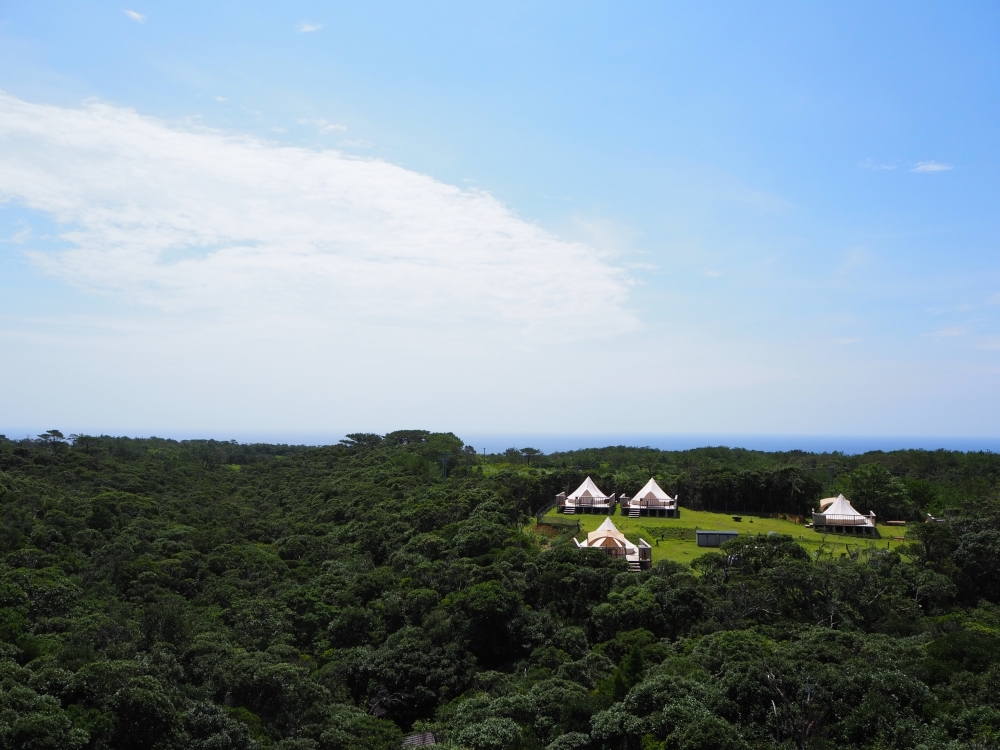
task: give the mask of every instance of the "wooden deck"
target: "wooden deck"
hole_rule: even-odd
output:
[[[679,518],[681,513],[677,507],[666,507],[650,505],[641,505],[637,506],[633,505],[626,506],[622,504],[621,511],[621,515],[635,518],[647,516],[654,517]]]
[[[437,744],[435,734],[428,732],[422,733],[407,735],[403,740],[402,747],[419,747],[433,745]]]
[[[849,516],[824,516],[820,514],[814,514],[813,530],[820,533],[833,534],[840,534],[881,538],[881,535],[874,523],[865,517]]]

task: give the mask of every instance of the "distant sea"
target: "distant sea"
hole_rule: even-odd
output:
[[[664,450],[683,450],[702,447],[726,447],[768,451],[784,451],[799,450],[818,453],[837,451],[846,454],[909,449],[1000,452],[1000,437],[868,436],[822,435],[676,434],[606,434],[484,433],[455,431],[460,438],[480,452],[499,453],[511,447],[518,448],[532,447],[548,453],[607,446],[649,447]],[[226,432],[217,430],[189,431],[171,430],[140,432],[108,430],[107,434],[138,436],[154,435],[178,440],[208,438],[246,443],[257,442],[315,445],[336,444],[344,435],[338,432],[310,433],[286,432]],[[45,430],[0,429],[9,439],[19,439]],[[63,430],[68,435],[73,431]]]
[[[767,451],[787,451],[798,450],[817,453],[837,451],[846,454],[859,454],[871,451],[886,451],[909,449],[1000,452],[1000,437],[984,438],[950,437],[782,435],[670,434],[603,434],[579,435],[508,434],[479,435],[474,434],[458,434],[463,440],[481,452],[497,453],[511,447],[532,447],[548,453],[586,448],[612,446],[649,447],[664,450],[684,450],[703,447],[725,447]]]

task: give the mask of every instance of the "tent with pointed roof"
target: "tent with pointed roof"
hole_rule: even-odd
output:
[[[627,542],[624,535],[617,528],[613,523],[609,516],[595,531],[588,533],[587,538],[587,544],[591,546],[600,539],[613,539],[618,541]]]
[[[822,511],[823,515],[832,516],[838,516],[866,518],[853,507],[843,494],[839,494],[827,508]]]
[[[863,515],[854,508],[844,495],[840,494],[829,503],[826,498],[820,502],[821,511],[813,513],[814,529],[848,533],[873,532],[875,536],[879,536],[875,530],[875,513]]]
[[[574,492],[567,496],[567,500],[576,500],[587,497],[597,499],[606,499],[610,496],[605,495],[596,485],[588,475],[585,480]]]
[[[623,514],[627,513],[634,518],[640,515],[678,516],[677,505],[677,498],[669,496],[658,484],[653,477],[631,498],[622,495],[621,500]]]
[[[560,512],[573,514],[578,512],[589,513],[597,512],[602,513],[610,512],[617,501],[614,493],[610,496],[606,495],[597,486],[589,475],[576,490],[568,496],[564,493],[560,493],[556,496],[555,503],[559,508]]]
[[[630,499],[632,503],[639,503],[643,505],[670,505],[676,503],[676,499],[669,496],[666,492],[662,490],[654,479],[650,478],[646,485],[634,496]]]
[[[588,533],[585,541],[574,540],[578,548],[598,548],[613,557],[626,559],[633,570],[647,569],[651,564],[651,546],[644,539],[640,539],[638,544],[634,544],[627,539],[624,534],[617,529],[609,516],[596,530]]]

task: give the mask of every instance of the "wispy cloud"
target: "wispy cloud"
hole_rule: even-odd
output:
[[[331,122],[327,120],[319,118],[307,118],[298,120],[299,124],[312,126],[322,133],[327,134],[347,131],[347,127],[341,124]]]
[[[226,97],[225,97],[217,95],[212,97],[214,98],[213,99],[218,102],[225,102],[227,101]]]
[[[830,342],[836,346],[846,346],[861,342],[861,339],[856,337],[838,337],[840,338],[835,338]]]
[[[707,269],[704,272],[705,277],[713,279],[719,277],[723,274],[719,271],[714,269]]]
[[[911,170],[912,172],[919,173],[934,173],[952,170],[954,166],[933,161],[923,161],[917,163]]]
[[[868,263],[869,255],[865,247],[857,246],[847,250],[841,263],[835,273],[836,278],[843,279],[854,272]]]
[[[24,227],[16,232],[8,238],[1,240],[0,241],[1,242],[20,245],[25,244],[31,237],[33,233],[30,227]]]
[[[889,171],[897,169],[897,164],[893,163],[879,163],[871,159],[867,159],[859,165],[861,168],[870,170],[883,171]]]
[[[129,9],[125,9],[124,12],[127,17],[136,22],[141,24],[146,22],[147,18],[144,14]]]
[[[990,336],[981,338],[977,346],[977,348],[985,350],[1000,350],[1000,336]]]
[[[33,104],[0,93],[0,152],[6,154],[0,176],[0,200],[13,200],[50,216],[65,228],[60,237],[70,247],[32,255],[41,268],[66,282],[171,313],[213,310],[243,324],[274,328],[320,321],[359,338],[384,328],[503,331],[530,339],[569,340],[625,332],[638,324],[626,305],[630,278],[608,255],[585,243],[566,241],[520,218],[487,193],[461,189],[380,160],[351,157],[335,151],[287,147],[245,136],[204,129],[179,128],[129,110],[95,102],[79,109]]]
[[[969,332],[966,328],[959,326],[952,326],[938,329],[927,334],[930,338],[951,338],[964,336]]]
[[[308,33],[317,31],[321,29],[322,25],[321,23],[307,22],[300,22],[296,28],[297,32],[302,33]]]
[[[370,148],[374,146],[372,142],[362,139],[351,139],[345,140],[338,141],[337,145],[342,148],[350,148],[354,149],[361,148]]]

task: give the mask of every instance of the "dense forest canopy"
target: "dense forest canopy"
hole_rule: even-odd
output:
[[[990,453],[905,451],[860,455],[759,452],[713,448],[676,452],[617,447],[547,455],[529,448],[483,457],[452,435],[410,430],[381,435],[357,434],[328,447],[71,436],[52,431],[33,440],[0,440],[0,748],[154,748],[316,750],[398,748],[405,733],[432,731],[441,745],[478,749],[627,750],[726,748],[996,748],[1000,742],[1000,457]],[[651,474],[686,507],[764,513],[806,513],[823,495],[844,491],[860,510],[911,521],[902,553],[863,546],[847,557],[811,556],[790,537],[745,535],[685,565],[664,561],[639,574],[597,550],[581,550],[531,524],[536,511],[588,473],[608,492],[634,492]],[[942,523],[912,523],[930,512]]]
[[[673,496],[680,495],[681,504],[694,509],[807,515],[821,497],[845,493],[861,512],[873,511],[885,519],[911,520],[928,513],[940,514],[950,507],[960,507],[994,493],[1000,483],[1000,453],[910,450],[847,455],[842,453],[766,452],[718,447],[674,451],[618,446],[543,455],[536,449],[509,449],[502,454],[484,457],[488,463],[538,470],[547,474],[565,473],[564,490],[585,473],[592,475],[604,491],[631,494],[651,476]]]

